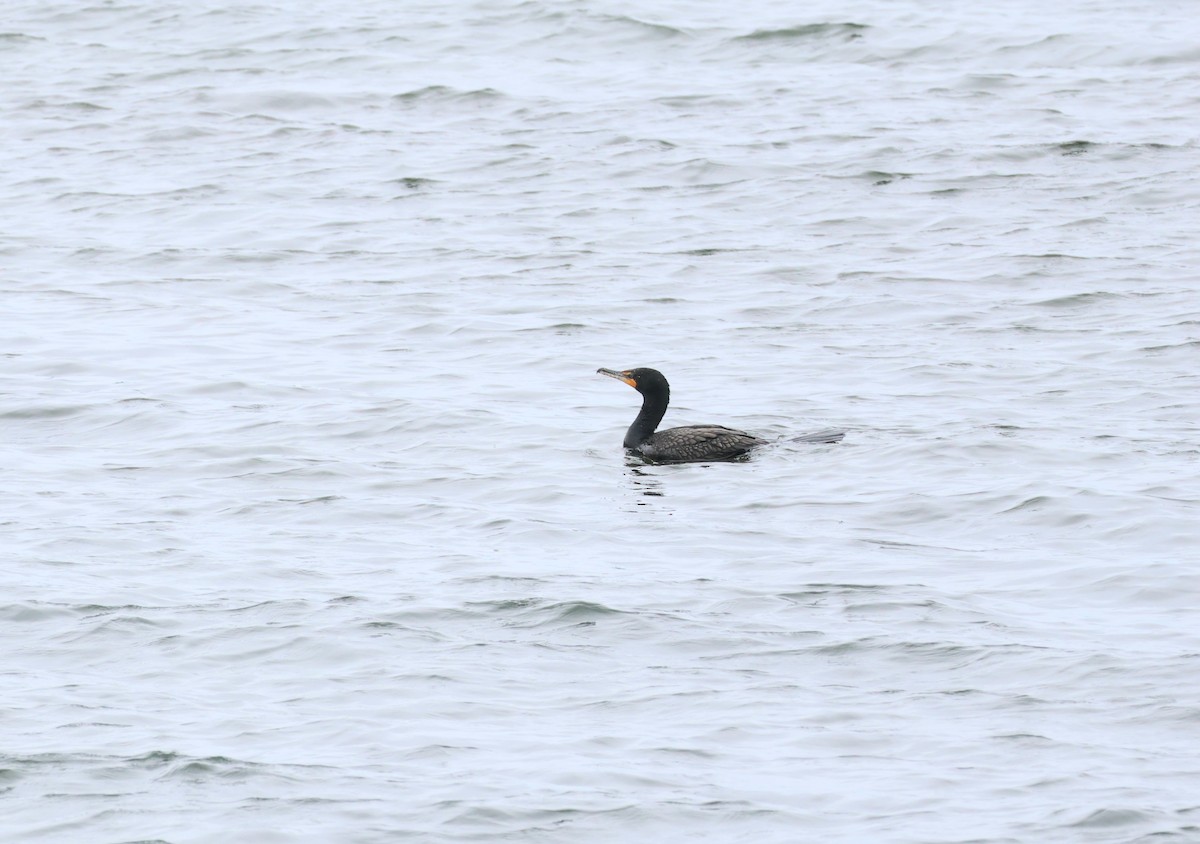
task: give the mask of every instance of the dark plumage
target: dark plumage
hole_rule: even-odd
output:
[[[670,387],[664,376],[655,369],[642,368],[620,371],[601,368],[598,373],[620,380],[636,389],[643,397],[642,408],[625,435],[624,446],[653,462],[672,463],[734,460],[747,454],[751,449],[766,444],[765,440],[744,432],[717,425],[698,425],[673,428],[655,432],[669,405]],[[845,434],[835,431],[827,431],[801,438],[810,442],[837,442]]]

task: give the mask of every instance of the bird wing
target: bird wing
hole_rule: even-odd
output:
[[[740,456],[756,446],[763,445],[766,441],[741,431],[718,425],[698,425],[668,429],[654,434],[638,448],[644,456],[653,459],[679,461],[725,460]]]

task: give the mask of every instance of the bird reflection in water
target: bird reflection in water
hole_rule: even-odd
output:
[[[643,496],[654,497],[661,497],[665,495],[661,478],[647,470],[647,464],[640,458],[628,456],[626,462],[629,478],[635,490]],[[649,502],[638,501],[639,505],[643,506]]]

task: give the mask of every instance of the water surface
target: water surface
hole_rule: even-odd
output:
[[[3,342],[3,699],[0,838],[25,842],[311,842],[470,841],[1191,842],[1200,839],[1197,582],[1200,149],[1196,142],[1200,20],[1178,3],[957,5],[744,3],[730,9],[675,3],[150,4],[15,3],[4,26]],[[654,365],[673,382],[668,424],[721,422],[779,440],[743,464],[644,467],[619,448],[638,396],[594,370]],[[787,435],[835,425],[851,431],[840,446],[788,444]]]

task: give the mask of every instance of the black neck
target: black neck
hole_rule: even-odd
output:
[[[635,448],[647,439],[655,432],[665,413],[669,402],[669,390],[661,393],[644,394],[642,408],[625,435],[624,448]]]

